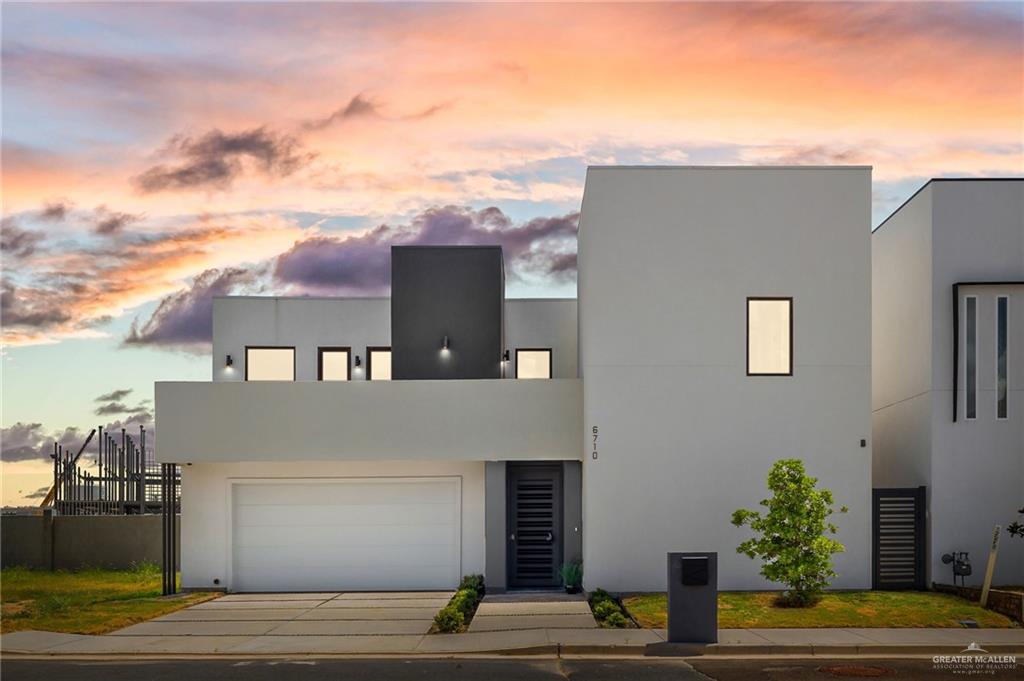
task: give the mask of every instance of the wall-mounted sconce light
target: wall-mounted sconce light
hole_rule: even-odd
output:
[[[502,358],[502,362],[506,362],[510,361],[510,351],[507,349],[503,351]]]
[[[360,356],[356,355],[355,358],[354,364],[356,367],[360,367],[362,363],[361,360]]]
[[[227,356],[226,354],[226,358],[225,367],[229,367],[233,366],[233,360],[230,354],[228,354]]]
[[[448,335],[444,335],[443,338],[441,348],[443,350],[449,350],[450,346],[449,339]]]

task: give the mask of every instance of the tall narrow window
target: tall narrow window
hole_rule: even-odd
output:
[[[977,298],[969,295],[965,300],[965,415],[967,419],[976,419],[977,415]]]
[[[368,361],[367,368],[367,375],[370,380],[391,380],[391,347],[367,347],[367,354]]]
[[[318,381],[346,381],[351,379],[350,347],[319,347],[318,352]]]
[[[996,383],[997,419],[1008,419],[1008,306],[1009,300],[1007,296],[998,296],[996,300],[997,304],[996,341],[996,371],[997,379]]]
[[[245,368],[245,381],[293,381],[295,377],[295,347],[246,347]]]
[[[792,375],[793,370],[792,357],[792,298],[752,298],[747,298],[747,375],[752,376]]]
[[[552,349],[516,349],[516,379],[550,379],[552,375]]]

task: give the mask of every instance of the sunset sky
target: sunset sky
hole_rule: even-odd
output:
[[[97,424],[150,424],[154,380],[209,380],[210,296],[232,293],[364,295],[386,293],[386,254],[390,243],[500,243],[505,247],[511,296],[575,296],[575,226],[587,164],[869,164],[873,166],[875,225],[930,177],[1024,175],[1024,3],[386,5],[199,3],[136,5],[2,4],[2,143],[3,503],[19,505],[49,481],[48,449],[55,435],[71,445]]]

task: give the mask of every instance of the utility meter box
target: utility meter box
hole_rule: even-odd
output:
[[[676,552],[667,554],[668,569],[668,643],[717,643],[717,552]]]

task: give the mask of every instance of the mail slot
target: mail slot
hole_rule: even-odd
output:
[[[684,586],[706,586],[708,583],[708,558],[705,556],[693,557],[681,557],[681,581]]]

